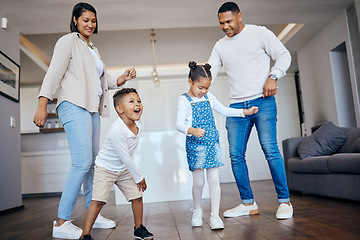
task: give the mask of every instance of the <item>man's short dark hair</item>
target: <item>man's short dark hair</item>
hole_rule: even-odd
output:
[[[123,96],[132,92],[138,94],[137,90],[133,88],[123,88],[115,92],[114,96],[113,94],[113,100],[114,106],[116,109],[116,107],[120,102]]]
[[[228,2],[224,3],[220,8],[219,7],[218,14],[225,12],[231,11],[232,13],[236,14],[240,12],[240,10],[237,4],[233,2]]]

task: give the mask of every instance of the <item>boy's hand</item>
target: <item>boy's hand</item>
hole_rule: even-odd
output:
[[[143,180],[141,182],[137,183],[137,184],[139,191],[140,191],[144,192],[147,188],[146,182],[144,177]]]
[[[197,137],[200,138],[205,134],[205,130],[200,128],[191,128],[193,127],[189,128],[188,133]]]
[[[254,106],[249,109],[244,109],[243,112],[244,115],[249,115],[256,114],[258,111],[258,107]]]

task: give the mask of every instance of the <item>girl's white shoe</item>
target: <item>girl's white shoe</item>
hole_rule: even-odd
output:
[[[191,223],[193,227],[198,227],[202,226],[202,220],[203,214],[202,209],[192,209],[193,214],[192,217]]]
[[[210,221],[210,227],[212,230],[223,229],[224,229],[224,224],[222,220],[219,216],[212,213],[211,212]]]

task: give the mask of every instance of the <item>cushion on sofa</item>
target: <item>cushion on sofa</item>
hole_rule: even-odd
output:
[[[360,153],[360,138],[358,138],[353,144],[351,149],[351,153]]]
[[[332,122],[328,122],[324,124],[311,135],[303,139],[300,143],[297,150],[300,157],[302,159],[315,156],[321,156],[330,155],[337,152],[342,146],[346,142],[347,136],[342,129],[336,126]]]
[[[296,173],[313,173],[318,174],[316,173],[323,174],[330,174],[331,172],[328,167],[328,160],[329,156],[317,156],[319,157],[315,157],[307,158],[302,160],[299,158],[291,158],[288,160],[287,167],[289,171]]]
[[[345,133],[347,135],[347,139],[344,144],[339,150],[338,152],[341,153],[349,153],[358,149],[354,145],[356,141],[360,138],[360,128],[342,128],[342,129]],[[356,144],[360,144],[360,142],[356,142],[358,143]],[[360,147],[359,145],[358,146]]]
[[[345,173],[356,174],[360,174],[360,154],[356,153],[339,153],[333,155],[329,157],[328,162],[328,166],[331,171],[335,173]]]

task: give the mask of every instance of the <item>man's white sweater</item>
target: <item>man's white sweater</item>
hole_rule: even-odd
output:
[[[245,101],[257,98],[263,96],[263,87],[270,74],[274,74],[279,78],[283,77],[290,65],[291,59],[291,55],[278,38],[269,30],[265,27],[253,25],[245,25],[242,31],[233,37],[225,37],[221,39],[215,44],[208,62],[211,66],[212,78],[215,79],[222,66],[224,68],[228,77],[230,92],[229,96],[231,104]],[[274,66],[270,69],[270,56],[275,62]]]

